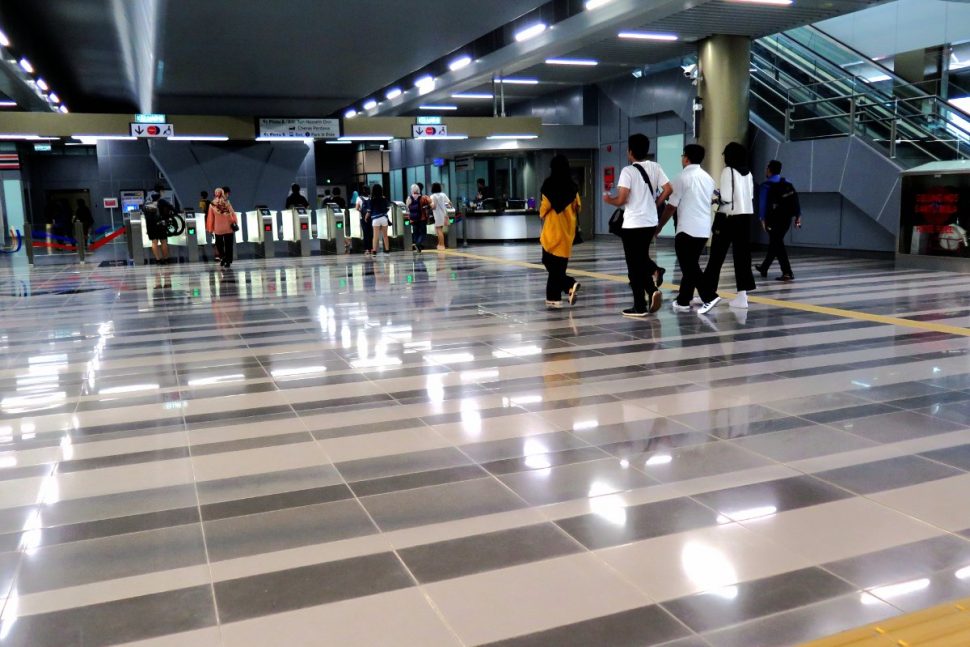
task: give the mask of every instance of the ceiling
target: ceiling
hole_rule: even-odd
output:
[[[26,55],[75,112],[159,112],[177,114],[324,116],[354,105],[397,82],[408,91],[416,75],[433,64],[439,83],[434,92],[421,98],[413,90],[397,100],[383,102],[376,115],[413,114],[422,103],[455,103],[452,92],[490,92],[492,74],[540,79],[538,86],[505,86],[507,104],[571,88],[601,82],[695,52],[697,41],[717,32],[758,37],[878,4],[886,0],[797,0],[789,7],[744,4],[730,0],[616,0],[597,10],[583,11],[583,0],[490,0],[486,2],[430,3],[425,0],[355,0],[335,3],[316,0],[101,0],[0,0],[0,26],[11,38],[17,55]],[[527,15],[540,16],[555,26],[533,42],[495,45],[478,55],[483,36],[512,32],[510,23]],[[619,28],[675,33],[681,40],[671,43],[619,40],[616,35]],[[458,50],[476,52],[476,63],[459,74],[443,69],[441,61]],[[595,67],[580,68],[545,65],[549,56],[593,58],[601,63]],[[459,102],[462,114],[489,114],[492,102]]]

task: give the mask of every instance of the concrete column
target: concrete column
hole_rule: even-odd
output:
[[[698,141],[707,151],[704,167],[717,181],[724,166],[722,152],[728,143],[735,141],[746,145],[749,121],[750,61],[750,39],[742,36],[715,35],[699,43],[699,64],[700,78],[698,94],[703,103]]]

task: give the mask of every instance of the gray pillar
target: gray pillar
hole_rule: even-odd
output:
[[[703,166],[717,181],[724,166],[722,152],[728,143],[735,141],[746,145],[749,119],[750,63],[750,38],[741,36],[715,35],[699,43],[699,52],[700,79],[698,93],[703,102],[698,143],[705,147],[707,154]]]

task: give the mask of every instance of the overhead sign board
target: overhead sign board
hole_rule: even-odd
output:
[[[340,136],[339,119],[299,118],[259,118],[259,137],[289,137],[302,139],[313,138],[336,138]]]
[[[448,133],[446,125],[432,125],[426,126],[417,124],[412,126],[412,134],[414,138],[425,138],[446,137]]]
[[[455,166],[456,172],[473,172],[475,169],[475,161],[473,157],[460,157],[455,159]]]
[[[442,125],[442,116],[416,116],[416,125]]]
[[[166,123],[166,115],[162,114],[148,114],[135,114],[135,122],[142,124],[162,124]]]
[[[174,136],[175,132],[172,124],[165,123],[157,124],[152,124],[130,123],[130,134],[135,137],[142,138],[165,138]]]

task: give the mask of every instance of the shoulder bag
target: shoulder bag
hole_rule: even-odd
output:
[[[622,232],[624,219],[625,209],[621,207],[616,209],[610,217],[608,228],[611,233],[618,236],[622,236]],[[655,194],[654,189],[647,173],[639,164],[634,163],[632,166],[637,169],[649,189],[649,194],[651,199],[655,199]]]

